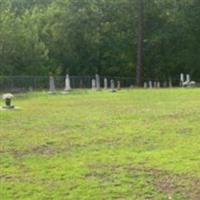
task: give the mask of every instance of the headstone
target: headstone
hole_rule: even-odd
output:
[[[184,74],[182,72],[180,75],[180,85],[183,86],[183,82],[185,82]]]
[[[147,88],[148,86],[147,82],[144,82],[144,88]]]
[[[96,75],[96,90],[99,91],[100,89],[100,77],[97,73]]]
[[[161,88],[159,87],[161,86],[159,80],[157,83],[157,88]]]
[[[196,86],[196,82],[195,81],[191,81],[190,83],[190,87],[195,87]]]
[[[33,92],[33,87],[30,86],[28,90],[30,91],[28,92]]]
[[[186,81],[184,83],[183,81],[182,87],[189,87],[190,86],[190,82]]]
[[[108,82],[107,78],[104,78],[104,89],[106,90],[108,87]]]
[[[56,93],[55,84],[54,78],[55,77],[51,76],[49,78],[49,94],[55,94]]]
[[[117,81],[117,89],[120,90],[121,89],[121,85],[120,81]]]
[[[167,88],[166,87],[168,86],[166,81],[163,82],[163,87]]]
[[[71,89],[70,76],[67,74],[65,78],[65,87],[63,92],[61,93],[64,94],[68,94],[68,93]]]
[[[152,82],[153,81],[149,81],[149,88],[152,88],[153,87]]]
[[[5,105],[1,108],[4,109],[14,109],[15,107],[16,106],[12,105],[11,100],[12,102],[12,98],[15,98],[13,97],[15,96],[10,93],[6,93],[8,94],[4,94],[2,97],[5,102]]]
[[[186,81],[189,83],[191,81],[190,76],[188,73],[186,76]]]
[[[169,87],[172,88],[173,86],[173,84],[171,78],[169,80]]]
[[[190,81],[191,83],[190,75],[188,73],[186,76],[186,82],[185,80],[182,84],[182,87],[190,87]]]
[[[115,84],[114,80],[111,80],[111,85],[110,83],[111,87],[111,92],[116,92],[115,88]]]
[[[131,84],[129,88],[132,89],[134,89],[134,85]]]
[[[94,79],[92,79],[92,90],[96,90],[96,80]]]
[[[65,90],[64,88],[65,92],[67,92],[71,90],[71,88],[70,79],[69,74],[67,74],[65,80]]]
[[[153,86],[155,88],[157,88],[157,83],[158,82],[154,81]]]

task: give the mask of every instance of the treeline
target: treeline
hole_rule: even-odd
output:
[[[139,0],[0,0],[0,75],[46,75],[51,72],[57,75],[63,75],[67,73],[75,75],[89,75],[97,73],[101,75],[135,77],[135,72],[137,53],[138,25],[138,4]],[[145,0],[145,8],[144,71],[145,79],[156,79],[177,78],[180,73],[190,73],[194,79],[200,79],[200,0]]]

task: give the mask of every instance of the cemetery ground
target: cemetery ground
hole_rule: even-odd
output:
[[[165,200],[169,199],[182,200],[186,199],[199,200],[200,196],[200,89],[157,89],[147,90],[132,90],[122,90],[116,93],[105,91],[97,92],[76,90],[67,95],[49,95],[45,92],[21,94],[17,95],[13,103],[21,108],[21,110],[0,112],[0,199],[5,200],[22,199],[33,200],[66,200],[70,199],[77,200],[107,200],[112,199],[125,200]]]

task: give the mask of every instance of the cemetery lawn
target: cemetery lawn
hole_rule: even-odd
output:
[[[185,89],[141,90],[122,90],[116,93],[105,91],[100,92],[84,91],[77,90],[67,95],[49,95],[45,92],[17,95],[13,103],[21,108],[21,110],[11,111],[0,111],[0,200],[7,200],[85,200],[109,200],[113,199],[122,200],[165,200],[169,199],[178,200],[190,199],[195,200],[200,200],[200,89]]]

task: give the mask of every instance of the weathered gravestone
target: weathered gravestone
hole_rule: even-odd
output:
[[[189,87],[190,86],[191,78],[190,80],[190,75],[188,73],[186,76],[186,82],[185,80],[182,84],[183,87]]]
[[[184,74],[182,72],[180,75],[180,86],[183,87],[183,83],[185,82]]]
[[[189,74],[186,75],[186,80],[187,81],[183,82],[183,87],[192,87],[196,86],[196,82],[195,81],[191,81],[191,78]]]
[[[116,92],[115,85],[114,79],[113,81],[112,79],[110,83],[111,87],[111,92]]]
[[[51,76],[49,78],[49,94],[55,94],[56,92],[55,83],[54,78],[55,77]]]
[[[157,88],[157,82],[155,80],[153,84],[154,88]]]
[[[108,82],[107,78],[104,78],[104,89],[106,90],[108,87]]]
[[[33,87],[30,86],[28,89],[29,92],[33,92]]]
[[[100,77],[97,73],[96,75],[96,90],[99,91],[100,89]]]
[[[186,76],[186,81],[189,83],[191,80],[190,75],[188,73]]]
[[[144,82],[144,88],[148,88],[148,86],[147,82]]]
[[[96,80],[94,79],[92,79],[92,90],[96,90]]]
[[[152,81],[149,81],[149,88],[152,88],[153,86]]]
[[[5,105],[1,107],[3,108],[1,109],[14,109],[15,107],[16,106],[12,105],[12,100],[14,97],[15,96],[10,93],[6,93],[8,94],[4,94],[2,97],[2,98],[5,102]]]
[[[157,88],[161,88],[159,87],[161,86],[159,80],[157,83]]]
[[[120,90],[121,88],[121,82],[119,81],[117,81],[117,89]]]
[[[65,78],[65,87],[63,92],[61,93],[63,94],[67,94],[71,89],[70,77],[68,73]]]
[[[164,81],[163,83],[163,87],[167,88],[165,87],[169,86],[167,85],[167,81]]]
[[[67,74],[65,80],[65,91],[70,91],[71,89],[70,77],[69,74]]]

